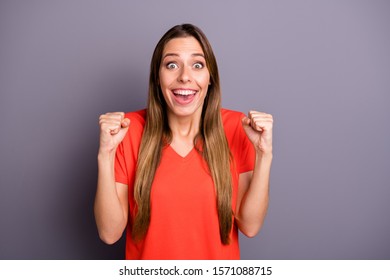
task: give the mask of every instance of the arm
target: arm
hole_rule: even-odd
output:
[[[95,218],[100,238],[107,244],[112,244],[120,239],[127,224],[128,214],[128,190],[126,185],[115,182],[114,164],[116,148],[123,139],[127,132],[130,122],[128,119],[124,119],[124,113],[110,113],[100,116],[100,143],[98,157],[98,180],[94,208]]]
[[[254,237],[259,231],[264,221],[268,207],[269,197],[269,182],[272,159],[272,130],[273,120],[272,116],[268,114],[251,111],[248,116],[242,120],[244,129],[249,139],[254,146],[256,153],[255,165],[253,171],[240,174],[239,179],[238,193],[236,209],[236,221],[240,231],[249,237]]]

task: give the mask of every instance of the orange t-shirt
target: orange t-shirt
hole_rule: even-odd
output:
[[[135,243],[131,236],[131,232],[135,202],[133,197],[136,166],[139,148],[145,121],[146,110],[125,114],[132,121],[127,134],[117,150],[115,165],[115,171],[116,181],[128,185],[130,213],[126,237],[126,259],[240,259],[237,225],[234,223],[230,237],[230,245],[225,245],[221,243],[214,185],[206,163],[199,152],[194,147],[187,156],[183,157],[178,154],[168,145],[163,148],[161,162],[156,172],[151,191],[151,221],[147,232],[143,240]],[[235,168],[232,172],[233,184],[232,206],[234,211],[236,204],[238,181],[238,174],[253,170],[255,156],[253,147],[242,128],[241,120],[244,115],[238,112],[222,109],[221,111],[225,132],[233,158]]]

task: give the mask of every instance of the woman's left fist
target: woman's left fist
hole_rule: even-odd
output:
[[[249,139],[252,143],[256,151],[264,154],[272,154],[272,139],[273,119],[272,115],[262,112],[253,111],[249,111],[248,115],[242,119],[242,124],[245,131]]]

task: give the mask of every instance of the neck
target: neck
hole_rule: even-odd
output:
[[[189,144],[192,144],[195,137],[199,131],[200,120],[201,116],[201,111],[189,116],[182,117],[168,113],[168,121],[172,134],[172,142],[181,141],[185,142]]]

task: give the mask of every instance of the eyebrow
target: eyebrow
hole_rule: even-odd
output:
[[[163,58],[164,59],[169,56],[173,56],[178,57],[180,56],[176,53],[168,53],[164,55]],[[204,58],[204,54],[200,53],[194,53],[190,55],[193,57],[200,56]]]

